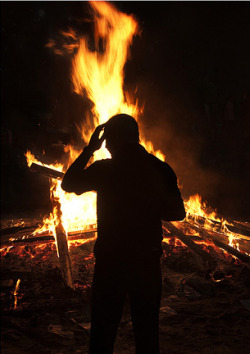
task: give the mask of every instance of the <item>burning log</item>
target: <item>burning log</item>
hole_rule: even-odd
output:
[[[193,225],[192,226],[193,228],[198,231],[203,238],[213,242],[216,246],[223,249],[232,255],[236,257],[245,263],[250,264],[250,258],[248,255],[241,252],[231,246],[227,244],[225,244],[219,240],[213,235],[210,233],[206,231],[208,230],[201,229]]]
[[[33,162],[31,166],[30,165],[30,169],[32,172],[36,172],[44,175],[50,178],[59,179],[61,180],[63,178],[64,174],[64,173],[51,168],[49,168],[45,166],[39,165]]]
[[[38,228],[39,224],[37,222],[36,224],[29,226],[16,226],[5,228],[0,230],[0,235],[3,236],[11,234],[14,234],[18,232],[18,231],[22,231],[27,230],[34,228]]]
[[[63,277],[66,283],[69,287],[73,287],[73,285],[71,263],[68,251],[68,245],[67,236],[62,224],[61,220],[61,216],[62,212],[61,213],[60,203],[57,198],[54,197],[52,201],[53,205],[53,209],[55,214],[56,219],[55,224],[55,235],[56,239],[59,262]]]
[[[230,223],[225,220],[224,223],[224,227],[225,227],[230,231],[242,235],[242,237],[246,236],[250,236],[250,234],[249,227],[248,227],[237,222],[233,221],[233,224]],[[193,219],[191,220],[196,220],[202,226],[204,225],[206,221],[208,221],[213,225],[219,229],[221,229],[222,225],[222,222],[220,221],[215,220],[213,219],[203,217],[205,216],[198,215],[194,215],[192,218],[192,215],[189,215],[189,218]]]
[[[71,264],[68,251],[68,245],[67,236],[62,224],[61,219],[61,210],[60,203],[58,199],[54,197],[52,192],[52,197],[53,211],[58,215],[55,215],[57,220],[55,227],[55,235],[59,260],[60,267],[62,272],[63,278],[69,287],[73,287],[72,273]],[[47,167],[39,165],[33,162],[30,168],[32,172],[40,173],[50,178],[58,179],[62,179],[65,173]]]
[[[243,262],[247,264],[250,264],[250,258],[248,255],[241,252],[231,246],[224,243],[219,240],[213,235],[207,232],[206,230],[198,228],[197,226],[191,225],[190,226],[199,232],[200,236],[204,238],[205,240],[212,241],[214,244],[216,246],[223,249]],[[190,237],[186,235],[180,230],[171,223],[167,222],[168,223],[165,223],[166,228],[174,235],[178,238],[195,253],[199,255],[199,256],[203,256],[204,255],[204,251],[200,249],[200,247],[193,241],[192,241]]]
[[[57,246],[59,258],[60,267],[62,272],[63,278],[68,286],[72,288],[73,286],[72,272],[70,258],[69,259],[68,246],[67,237],[64,229],[61,223],[59,223],[59,224],[56,228],[56,234]]]
[[[170,222],[165,222],[163,228],[165,228],[170,231],[173,235],[180,239],[181,243],[182,242],[188,247],[196,254],[202,257],[204,256],[204,252],[201,248],[201,247],[197,245],[194,241],[192,241],[190,237],[186,236],[183,232],[176,227]]]
[[[33,234],[29,235],[26,237],[20,237],[12,238],[6,242],[4,242],[5,245],[9,243],[30,243],[39,242],[54,241],[55,237],[48,232],[50,231],[46,231],[40,236],[34,236]],[[68,240],[72,240],[87,239],[92,238],[93,234],[95,234],[95,233],[97,229],[93,228],[94,229],[88,229],[83,231],[79,231],[73,232],[68,233]]]

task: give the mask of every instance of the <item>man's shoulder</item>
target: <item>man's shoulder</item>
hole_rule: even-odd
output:
[[[155,167],[156,168],[161,171],[165,174],[172,178],[176,179],[176,175],[174,171],[170,165],[166,162],[161,160],[152,154],[151,153],[147,153],[148,155],[148,157],[151,162]]]

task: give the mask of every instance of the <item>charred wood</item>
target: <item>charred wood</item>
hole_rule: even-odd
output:
[[[57,246],[59,258],[60,267],[62,272],[63,278],[68,286],[72,288],[73,287],[73,283],[72,274],[71,264],[68,251],[68,244],[66,234],[63,227],[61,223],[59,223],[59,224],[56,228],[56,234]]]
[[[14,243],[28,243],[39,242],[54,241],[55,237],[51,234],[49,232],[45,232],[40,236],[28,235],[26,238],[22,237],[9,240],[7,242],[3,242],[3,244]],[[83,231],[78,231],[73,233],[69,233],[67,239],[70,240],[75,240],[86,239],[91,238],[96,231],[96,229],[92,229],[81,232]]]
[[[193,225],[191,225],[191,227],[198,231],[203,238],[205,239],[213,242],[215,246],[216,246],[223,249],[232,255],[236,257],[245,263],[250,264],[250,258],[248,255],[241,252],[229,245],[224,243],[216,238],[216,236],[211,234],[207,230],[201,229]]]
[[[237,233],[243,236],[246,236],[247,239],[249,239],[250,233],[250,228],[247,223],[241,223],[233,221],[232,220],[232,224],[230,220],[230,223],[225,223],[226,228],[230,231],[236,233]],[[190,218],[193,222],[195,220],[202,226],[205,224],[206,220],[212,224],[215,228],[221,229],[222,223],[222,222],[207,218],[207,219],[205,217],[198,215],[200,216],[194,215],[194,217],[191,213],[187,219],[187,222]]]
[[[56,240],[60,266],[63,277],[64,280],[68,287],[73,288],[73,284],[72,273],[71,263],[68,250],[68,245],[67,236],[61,221],[62,212],[60,203],[57,197],[54,196],[53,191],[52,192],[52,201],[55,220],[55,226]]]
[[[49,168],[45,166],[39,165],[33,162],[30,168],[31,171],[34,172],[42,174],[50,178],[58,179],[60,180],[63,178],[64,174],[64,173],[51,168]]]
[[[205,253],[200,246],[195,243],[190,237],[186,235],[180,230],[170,222],[164,222],[163,228],[167,228],[167,230],[168,230],[182,242],[191,250],[196,254],[202,257],[203,257]]]
[[[15,226],[7,228],[1,229],[0,231],[0,235],[2,236],[16,233],[17,232],[27,230],[34,228],[38,228],[39,227],[39,223],[34,224],[36,225],[24,226]]]

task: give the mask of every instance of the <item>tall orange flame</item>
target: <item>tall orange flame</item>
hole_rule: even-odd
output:
[[[79,94],[86,93],[89,98],[94,104],[92,111],[94,116],[95,125],[103,123],[116,113],[126,113],[137,117],[138,113],[138,106],[125,101],[123,89],[123,83],[124,75],[123,70],[127,59],[129,46],[132,43],[133,37],[138,31],[138,25],[133,17],[120,12],[111,5],[105,2],[89,2],[94,11],[95,29],[95,41],[96,49],[94,52],[89,50],[86,38],[80,38],[78,51],[73,60],[72,79],[75,91]],[[105,44],[104,51],[98,51],[98,44],[101,39]]]

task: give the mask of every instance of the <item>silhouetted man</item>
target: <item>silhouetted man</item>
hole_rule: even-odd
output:
[[[114,342],[121,317],[125,296],[129,296],[137,354],[154,354],[159,353],[159,311],[161,295],[161,278],[160,259],[162,252],[162,232],[161,219],[168,220],[180,220],[186,217],[182,199],[177,184],[177,179],[171,167],[146,151],[139,143],[139,135],[138,126],[134,118],[125,114],[120,114],[113,117],[105,124],[97,127],[90,140],[89,144],[67,171],[62,182],[62,187],[65,191],[80,194],[93,190],[97,191],[97,204],[98,236],[94,249],[96,260],[92,289],[90,349],[90,354],[109,354],[113,353]],[[95,162],[84,170],[93,153],[100,148],[106,138],[106,147],[110,152],[113,158]]]

